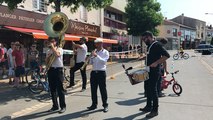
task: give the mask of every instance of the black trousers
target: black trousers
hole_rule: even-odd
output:
[[[92,71],[91,74],[90,82],[91,88],[91,92],[92,104],[93,106],[97,106],[98,102],[97,93],[98,86],[99,87],[101,95],[103,105],[102,103],[103,108],[104,107],[107,107],[108,105],[107,100],[108,98],[106,86],[106,72],[104,71]]]
[[[75,72],[80,69],[81,75],[82,77],[82,89],[86,89],[87,78],[86,73],[86,66],[82,71],[80,68],[84,65],[84,62],[79,62],[81,63],[75,63],[75,66],[71,68],[70,69],[70,86],[74,86],[75,84],[74,80],[75,74]]]
[[[162,93],[161,87],[162,81],[163,80],[162,77],[164,74],[164,69],[162,67],[160,70],[160,75],[159,79],[157,83],[157,87],[158,95]]]
[[[59,108],[58,106],[57,97],[57,92],[59,97],[60,108],[65,108],[66,107],[65,100],[65,94],[63,86],[63,68],[50,68],[48,72],[48,79],[51,95],[52,100],[53,104],[54,109],[55,108]]]
[[[145,89],[147,96],[147,105],[145,106],[150,107],[154,108],[153,109],[153,111],[157,111],[158,109],[158,96],[157,87],[157,83],[159,79],[160,75],[160,70],[158,69],[152,69],[151,67],[149,74],[149,78],[146,82],[145,80]]]

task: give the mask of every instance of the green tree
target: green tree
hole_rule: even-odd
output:
[[[152,32],[153,32],[154,35],[157,35],[158,33],[158,29],[157,31],[156,26],[160,25],[162,23],[163,19],[163,15],[159,12],[160,10],[160,3],[156,2],[156,0],[128,0],[128,3],[125,9],[126,13],[126,18],[128,34],[134,35],[137,36],[141,35],[144,32],[148,30]]]
[[[49,0],[49,3],[54,3],[55,6],[54,7],[56,11],[57,12],[61,11],[60,9],[61,7],[59,6],[64,6],[69,7],[71,12],[75,12],[79,7],[81,5],[85,6],[88,10],[91,10],[93,8],[97,9],[100,8],[106,7],[106,6],[111,4],[113,0]],[[8,5],[9,9],[13,10],[13,9],[17,8],[17,5],[23,2],[25,2],[25,0],[0,0],[0,4],[2,4],[4,2]]]

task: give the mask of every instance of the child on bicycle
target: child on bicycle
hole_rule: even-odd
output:
[[[182,47],[180,47],[180,52],[179,52],[181,56],[182,58],[183,56],[183,54],[184,52]]]

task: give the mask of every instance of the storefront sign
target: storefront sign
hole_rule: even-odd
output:
[[[10,26],[17,27],[34,29],[43,30],[43,24],[45,19],[48,15],[37,13],[30,11],[23,10],[19,9],[15,9],[12,11],[11,11],[5,6],[0,5],[0,25],[5,26]],[[75,21],[71,20],[69,22],[69,27],[66,33],[75,35],[88,36],[92,36],[99,37],[100,35],[100,26],[92,25]]]
[[[0,25],[5,25],[9,26],[20,27],[36,29],[43,29],[43,25],[44,19],[48,16],[46,15],[37,13],[29,11],[22,10],[18,9],[16,9],[13,11],[7,10],[9,9],[5,6],[0,5]]]
[[[78,22],[71,20],[70,21],[69,27],[70,26],[67,31],[70,33],[74,34],[75,35],[81,35],[90,36],[94,36],[99,37],[100,35],[100,27],[98,26],[87,24],[79,22]]]

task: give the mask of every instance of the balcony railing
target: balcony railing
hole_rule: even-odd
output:
[[[109,27],[118,28],[116,29],[126,30],[126,23],[116,20],[111,19],[106,17],[104,17],[104,25]]]

